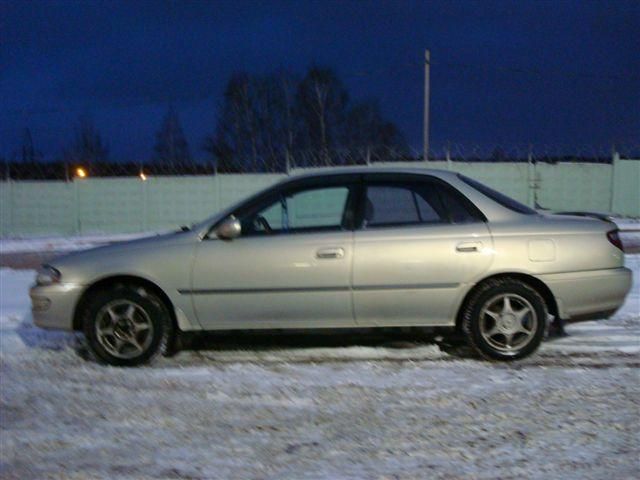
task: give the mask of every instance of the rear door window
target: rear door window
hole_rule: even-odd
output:
[[[433,204],[433,200],[423,195],[417,185],[407,184],[384,184],[380,185],[371,185],[367,188],[364,212],[364,227],[398,226],[407,225],[418,225],[428,223],[439,223],[443,221],[443,217],[438,211],[438,206]]]
[[[368,228],[453,223],[453,224],[474,222],[482,220],[481,215],[462,195],[451,187],[427,179],[408,181],[372,182],[367,186],[363,216],[363,227]]]
[[[415,193],[410,189],[403,186],[393,185],[376,185],[368,188],[365,209],[365,218],[366,226],[402,225],[415,224],[420,224],[420,217],[415,198]]]

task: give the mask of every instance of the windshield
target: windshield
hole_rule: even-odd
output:
[[[523,214],[529,214],[527,215],[537,214],[537,212],[531,208],[487,186],[473,179],[460,174],[457,176],[463,181],[481,193],[505,207],[513,211]]]

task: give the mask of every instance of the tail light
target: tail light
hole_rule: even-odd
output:
[[[607,238],[612,245],[613,245],[622,251],[624,251],[624,248],[621,240],[619,235],[619,231],[616,229],[617,230],[612,230],[608,232],[607,233]]]

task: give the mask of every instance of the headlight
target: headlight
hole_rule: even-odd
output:
[[[53,267],[49,265],[42,265],[40,269],[37,271],[36,280],[36,284],[40,286],[45,286],[60,282],[61,278],[61,274],[58,270]]]

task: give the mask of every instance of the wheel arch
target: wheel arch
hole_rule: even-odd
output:
[[[542,297],[547,307],[548,313],[556,317],[560,314],[557,302],[550,288],[541,280],[529,274],[518,272],[504,272],[486,277],[479,281],[467,292],[459,306],[456,316],[456,329],[459,330],[461,329],[465,309],[476,291],[482,287],[488,281],[499,279],[513,279],[521,281],[537,291]]]
[[[139,276],[121,274],[123,275],[114,275],[102,278],[98,280],[85,289],[76,304],[73,315],[73,331],[82,331],[82,317],[81,313],[84,306],[92,294],[100,290],[115,287],[119,285],[132,285],[142,287],[150,290],[161,300],[171,316],[171,320],[173,324],[174,331],[178,331],[178,324],[174,305],[166,293],[155,283],[145,278]]]

